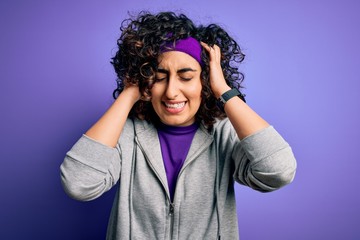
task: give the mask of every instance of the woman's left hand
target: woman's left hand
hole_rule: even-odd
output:
[[[221,66],[221,49],[216,45],[212,46],[212,47],[207,44],[203,42],[199,43],[206,49],[209,54],[210,76],[210,85],[212,90],[214,94],[217,99],[226,91],[231,89],[227,84],[225,80]]]

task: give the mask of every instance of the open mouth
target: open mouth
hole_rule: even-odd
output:
[[[185,101],[181,102],[177,102],[175,103],[167,102],[163,102],[163,104],[165,108],[166,111],[171,114],[178,114],[184,110],[187,102]]]
[[[164,102],[164,104],[167,108],[176,109],[180,109],[184,107],[185,106],[185,102],[175,103],[168,103]]]

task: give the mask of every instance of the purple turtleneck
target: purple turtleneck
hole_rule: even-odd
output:
[[[176,184],[177,178],[180,171],[187,156],[192,140],[199,125],[195,123],[189,126],[180,127],[174,126],[170,126],[160,123],[158,127],[158,132],[163,160],[167,177],[168,184],[171,200],[173,200]]]

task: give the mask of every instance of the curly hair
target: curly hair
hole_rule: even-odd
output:
[[[156,123],[159,119],[154,110],[150,101],[151,97],[151,89],[155,82],[155,74],[158,66],[158,57],[161,53],[160,46],[166,42],[170,41],[174,42],[180,39],[186,38],[190,36],[211,46],[215,44],[219,46],[221,50],[221,65],[226,82],[230,87],[240,89],[244,76],[238,69],[238,65],[242,62],[245,56],[234,39],[230,37],[226,31],[218,25],[215,24],[195,26],[193,22],[186,16],[182,14],[177,15],[173,12],[161,12],[155,15],[148,12],[140,12],[137,17],[124,20],[121,26],[121,35],[117,42],[118,50],[113,58],[111,62],[117,75],[117,87],[113,93],[115,99],[127,85],[138,85],[142,98],[133,107],[129,114],[129,117],[134,117]],[[197,121],[202,122],[210,130],[217,119],[224,119],[226,115],[217,104],[217,100],[212,92],[209,79],[209,56],[205,49],[202,49],[201,56],[203,63],[201,74],[202,91],[201,94],[201,104],[199,109],[195,116]]]

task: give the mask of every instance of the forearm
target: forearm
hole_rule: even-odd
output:
[[[129,113],[131,109],[139,97],[138,88],[136,87],[128,87],[130,88],[125,88],[115,101],[102,117],[85,133],[87,136],[101,143],[111,147],[115,147],[122,131]]]
[[[224,109],[228,117],[236,131],[239,138],[242,139],[270,125],[255,112],[245,103],[239,98],[233,97],[225,103]],[[220,63],[221,63],[221,52],[220,48],[216,44],[212,47],[204,43],[200,44],[208,51],[210,58],[210,84],[215,97],[218,99],[222,94],[231,89],[226,83]]]
[[[269,124],[254,111],[244,102],[238,97],[234,97],[230,99],[225,103],[224,109],[230,121],[235,129],[237,134],[240,139],[242,139],[259,131],[269,126]],[[219,86],[217,91],[214,93],[216,98],[220,98],[222,94],[231,89],[229,86],[224,83],[222,86]]]
[[[227,101],[224,107],[226,113],[233,126],[234,127],[239,138],[242,139],[259,131],[269,126],[269,124],[253,110],[244,102],[238,97],[234,97]]]

